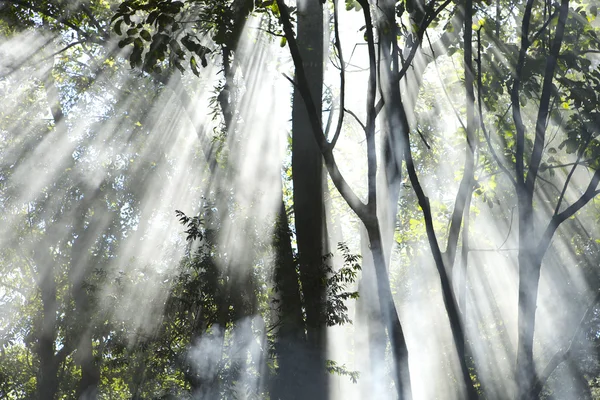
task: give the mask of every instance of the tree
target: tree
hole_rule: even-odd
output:
[[[597,317],[597,230],[598,159],[598,31],[595,5],[564,0],[559,4],[484,2],[345,1],[347,10],[361,11],[365,70],[354,75],[356,61],[344,58],[343,13],[338,2],[305,2],[289,8],[284,1],[229,0],[88,2],[77,4],[17,0],[0,4],[0,32],[10,41],[1,65],[0,88],[7,99],[0,121],[0,207],[3,224],[0,244],[0,344],[0,396],[11,398],[328,398],[328,372],[364,381],[369,379],[327,357],[326,327],[350,323],[350,301],[362,295],[355,330],[368,330],[371,375],[391,365],[378,382],[393,389],[397,398],[417,397],[427,387],[441,387],[445,396],[459,398],[592,398],[597,390]],[[286,53],[261,52],[274,41],[291,50],[294,74],[290,127],[269,125],[269,106],[254,98],[265,87],[281,86],[279,71],[288,69]],[[330,254],[327,242],[339,221],[329,221],[323,203],[326,194],[334,209],[347,203],[363,225],[363,269],[352,237]],[[355,129],[364,134],[364,198],[342,163],[346,134]],[[417,330],[411,315],[402,315],[403,301],[420,291],[424,315],[439,315],[435,331]],[[333,65],[339,68],[339,86],[324,75],[324,38],[331,27]],[[442,377],[430,371],[426,383],[412,367],[420,360],[450,362]],[[278,132],[291,128],[290,146],[282,164],[271,163]],[[366,79],[365,112],[350,109],[357,75]],[[423,353],[415,338],[426,338],[435,345]],[[38,46],[18,56],[24,38]],[[246,170],[258,171],[251,182],[240,182]],[[199,139],[180,145],[183,130]],[[324,166],[335,188],[326,193]],[[186,213],[169,208],[173,197]],[[332,11],[329,26],[319,16]],[[410,274],[424,277],[417,287]],[[512,349],[511,328],[519,339]],[[511,277],[510,261],[519,277]],[[199,95],[207,105],[195,105]],[[351,287],[360,278],[359,291]]]

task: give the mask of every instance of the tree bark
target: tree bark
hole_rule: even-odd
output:
[[[279,327],[277,333],[277,342],[275,346],[279,367],[272,388],[271,395],[274,400],[302,400],[301,395],[302,380],[298,363],[299,358],[305,345],[306,338],[304,334],[305,330],[302,312],[302,303],[300,293],[299,278],[293,256],[291,238],[285,206],[282,200],[274,236],[274,245],[276,253],[275,280],[278,290],[278,300],[279,304],[278,315]]]
[[[292,176],[294,188],[294,208],[296,235],[298,249],[300,276],[306,316],[306,327],[307,337],[304,361],[305,376],[301,378],[312,384],[304,386],[304,398],[317,399],[324,399],[328,398],[327,376],[325,370],[326,340],[325,332],[326,324],[324,309],[325,302],[324,271],[322,267],[323,246],[325,241],[324,232],[323,164],[321,152],[313,134],[309,115],[301,94],[296,87],[294,91],[292,117]],[[323,73],[323,8],[321,0],[306,0],[298,3],[297,22],[297,43],[301,55],[309,92],[316,109],[319,122],[321,125]]]

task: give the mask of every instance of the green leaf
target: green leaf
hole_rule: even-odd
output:
[[[151,34],[146,30],[142,30],[140,33],[140,37],[149,42],[150,40],[151,42]]]
[[[193,73],[198,77],[199,77],[199,72],[197,62],[195,56],[192,56],[190,60],[190,67]]]
[[[280,47],[282,47],[282,48],[286,46],[287,42],[287,41],[286,37],[282,37],[280,41]]]
[[[123,48],[128,45],[134,42],[135,38],[131,37],[128,37],[118,42],[118,46],[119,48]]]
[[[120,20],[116,21],[114,28],[115,33],[120,36],[122,35],[121,25],[123,22],[123,20],[122,19],[118,19]]]

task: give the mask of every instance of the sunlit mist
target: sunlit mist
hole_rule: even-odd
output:
[[[42,388],[52,388],[52,399],[299,399],[315,386],[323,391],[316,400],[397,399],[400,368],[379,274],[384,269],[406,342],[412,400],[468,399],[464,368],[479,399],[527,399],[521,375],[523,292],[535,293],[532,355],[535,399],[600,399],[599,338],[600,204],[597,187],[600,152],[597,93],[600,79],[597,37],[578,53],[574,40],[600,30],[595,2],[571,4],[563,41],[550,88],[543,92],[552,40],[561,23],[559,5],[534,6],[530,48],[520,57],[523,4],[472,2],[472,104],[467,104],[463,7],[450,2],[432,18],[424,17],[442,3],[337,1],[341,44],[336,48],[334,1],[323,1],[323,57],[322,94],[321,131],[302,133],[328,136],[318,155],[293,153],[293,107],[301,103],[307,118],[315,118],[301,92],[301,68],[315,67],[291,58],[298,43],[311,54],[296,25],[312,0],[295,1],[289,18],[299,41],[289,39],[280,2],[204,1],[122,2],[93,0],[64,5],[34,1],[0,1],[0,399],[43,399]],[[293,157],[312,158],[323,164],[322,199],[322,254],[316,254],[321,288],[308,287],[311,277],[299,231],[295,198]],[[531,197],[531,220],[522,213],[539,118],[545,134]],[[540,282],[521,280],[526,251],[541,258]],[[384,51],[396,56],[403,74],[393,85],[398,97],[381,84],[398,71],[397,64],[385,65]],[[450,290],[464,337],[464,355],[460,349],[445,290]],[[374,54],[370,53],[362,4],[371,4]],[[587,195],[595,193],[559,224],[545,247],[543,240],[549,227]],[[474,132],[472,179],[464,186],[462,180],[469,166],[468,132]],[[392,40],[383,21],[388,6],[397,29]],[[463,195],[466,199],[455,236],[453,214]],[[388,183],[391,153],[398,159],[396,181]],[[311,300],[321,308],[317,327],[311,325]],[[322,377],[310,370],[313,358],[324,362]],[[545,92],[550,96],[548,115],[538,113]],[[517,117],[523,118],[523,150],[519,146]],[[383,269],[378,268],[375,243],[382,247]],[[373,110],[368,108],[369,79],[373,79]],[[519,182],[519,151],[526,171]],[[374,151],[369,153],[371,116]],[[447,289],[439,263],[450,278]],[[152,17],[152,7],[167,7]],[[377,72],[370,75],[370,54]],[[530,238],[522,236],[531,221]],[[399,41],[385,49],[385,40]]]

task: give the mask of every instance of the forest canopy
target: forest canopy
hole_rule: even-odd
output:
[[[600,399],[600,36],[599,1],[469,0],[124,0],[0,0],[0,247],[0,399],[207,399],[315,400],[356,399]]]

